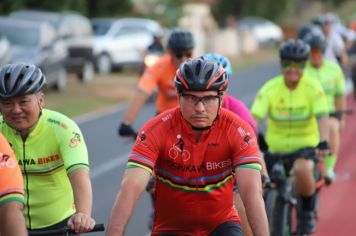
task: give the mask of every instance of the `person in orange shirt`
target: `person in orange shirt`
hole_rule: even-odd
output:
[[[176,71],[181,63],[192,56],[195,44],[193,34],[189,31],[177,28],[172,31],[168,39],[166,54],[161,57],[152,67],[147,68],[138,83],[136,92],[119,126],[118,131],[119,136],[129,137],[132,136],[136,137],[137,133],[132,127],[132,124],[136,118],[139,112],[151,94],[158,88],[156,104],[157,113],[160,113],[164,111],[177,106],[178,104],[178,95],[174,86],[174,79]]]
[[[23,181],[20,169],[16,160],[13,152],[10,146],[4,137],[0,132],[0,220],[0,236],[23,236],[27,235],[27,230],[25,224],[25,220],[23,215],[24,197],[24,192]]]

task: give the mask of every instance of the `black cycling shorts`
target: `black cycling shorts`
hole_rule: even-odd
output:
[[[44,228],[33,230],[30,231],[37,232],[52,230],[61,229],[67,226],[67,221],[68,221],[70,217],[67,218],[60,222],[54,225]],[[51,234],[51,236],[75,236],[71,233],[63,233],[65,234],[61,233],[63,234]],[[79,234],[75,234],[76,235],[80,235]]]
[[[236,222],[225,222],[216,227],[208,236],[243,236],[243,232],[241,226]],[[159,236],[179,236],[177,235],[167,233],[169,234],[159,234]]]

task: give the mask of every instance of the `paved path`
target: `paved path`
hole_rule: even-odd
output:
[[[320,211],[318,222],[318,231],[312,236],[352,236],[356,235],[356,156],[356,102],[350,94],[347,99],[348,103],[348,108],[353,109],[354,114],[347,117],[346,126],[342,133],[342,141],[340,151],[339,159],[336,166],[336,171],[337,177],[335,183],[328,187],[324,187],[321,192]]]

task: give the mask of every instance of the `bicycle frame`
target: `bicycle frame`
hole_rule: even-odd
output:
[[[318,159],[315,155],[315,148],[306,148],[293,153],[286,154],[266,153],[266,161],[269,157],[272,162],[272,167],[270,171],[270,177],[274,187],[265,191],[266,210],[270,227],[270,232],[272,236],[288,236],[299,232],[296,226],[296,220],[295,213],[297,209],[297,197],[295,193],[293,180],[285,166],[291,167],[296,159],[301,158],[310,159],[317,163]]]

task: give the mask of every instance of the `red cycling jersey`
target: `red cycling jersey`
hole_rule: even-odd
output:
[[[252,168],[259,172],[261,168],[261,160],[254,132],[248,124],[230,111],[222,108],[219,113],[219,117],[208,130],[203,131],[200,140],[196,140],[191,128],[181,115],[179,108],[175,108],[167,111],[150,120],[140,132],[128,162],[128,168],[141,167],[152,173],[154,171],[157,178],[155,197],[155,214],[152,235],[158,235],[164,233],[173,233],[179,235],[208,235],[214,228],[223,223],[229,221],[239,222],[239,218],[233,204],[233,173],[236,168]]]

